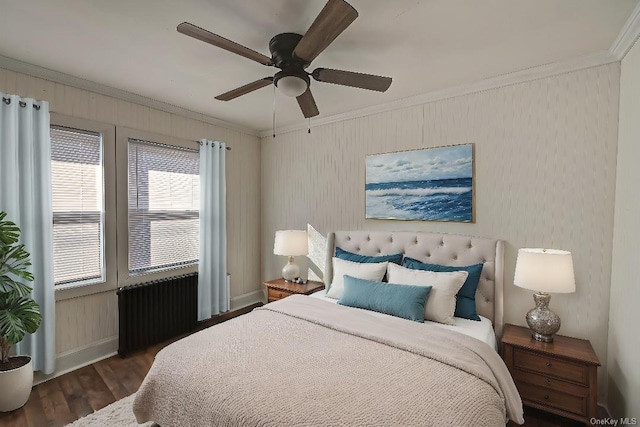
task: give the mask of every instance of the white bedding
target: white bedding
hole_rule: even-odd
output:
[[[477,339],[484,342],[496,351],[497,349],[497,342],[492,323],[490,320],[480,315],[481,321],[477,321],[455,317],[454,316],[455,325],[447,325],[435,322],[427,321],[423,322],[426,324],[431,324],[441,328],[458,332]],[[322,290],[311,294],[312,297],[336,304],[338,300],[326,297],[326,291]],[[385,314],[372,312],[372,314],[383,316],[389,316]]]
[[[258,308],[247,314],[193,334],[164,348],[156,355],[153,365],[136,394],[133,410],[138,422],[154,421],[162,426],[279,427],[344,426],[453,426],[504,427],[510,418],[519,424],[524,423],[521,399],[508,369],[498,354],[479,340],[433,326],[390,316],[376,316],[375,312],[347,307],[300,295],[293,295]],[[264,396],[277,396],[278,405]]]

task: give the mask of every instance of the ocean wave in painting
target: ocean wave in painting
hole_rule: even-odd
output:
[[[454,179],[447,179],[366,184],[366,208],[367,218],[419,219],[426,220],[457,221],[472,221],[472,178],[456,178]]]

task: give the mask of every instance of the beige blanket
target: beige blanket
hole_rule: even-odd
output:
[[[377,317],[364,310],[350,308],[303,296],[291,296],[229,321],[194,334],[171,345],[159,352],[151,369],[137,393],[133,408],[138,422],[154,421],[163,426],[283,426],[504,426],[508,418],[523,424],[521,400],[507,369],[495,351],[483,342],[467,336],[435,327],[389,316]]]

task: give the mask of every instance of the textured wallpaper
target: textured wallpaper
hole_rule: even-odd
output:
[[[262,278],[279,277],[283,259],[272,254],[274,231],[281,229],[306,229],[307,222],[324,234],[331,230],[363,229],[376,230],[417,230],[499,238],[506,241],[505,302],[505,322],[525,325],[524,315],[533,305],[532,292],[512,286],[517,249],[523,247],[544,247],[570,250],[573,254],[577,286],[576,294],[552,295],[551,306],[562,318],[561,334],[590,339],[603,365],[606,361],[614,206],[620,63],[615,63],[560,75],[312,128],[312,132],[298,131],[262,139]],[[475,224],[410,221],[365,220],[365,156],[371,154],[463,143],[475,143]],[[600,391],[605,392],[605,369],[600,369]],[[344,89],[357,97],[357,89]]]
[[[622,62],[620,89],[620,119],[618,149],[615,220],[613,244],[613,254],[608,346],[608,406],[613,417],[640,417],[640,365],[637,360],[640,349],[640,335],[637,330],[640,323],[640,312],[637,308],[640,303],[640,280],[638,274],[638,263],[640,259],[640,223],[638,216],[640,193],[638,185],[640,181],[640,170],[637,165],[640,160],[640,43],[637,42]]]

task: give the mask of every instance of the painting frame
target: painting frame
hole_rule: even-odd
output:
[[[414,221],[475,223],[475,143],[464,143],[452,145],[428,147],[367,155],[365,167],[365,219],[401,220]]]

